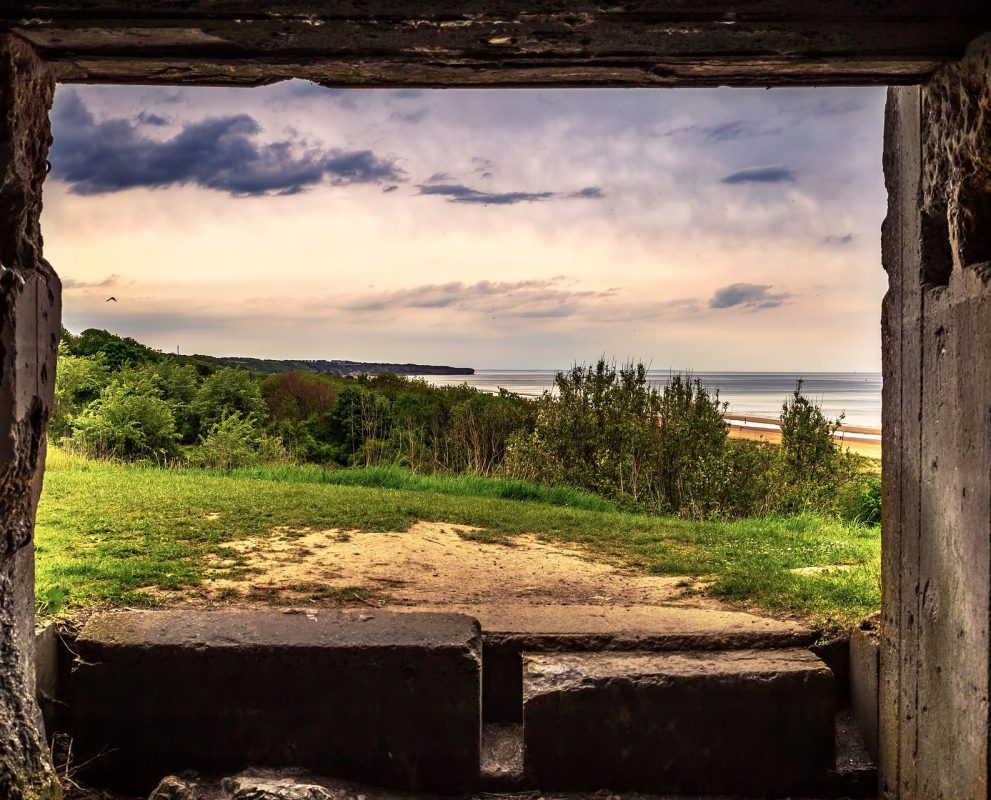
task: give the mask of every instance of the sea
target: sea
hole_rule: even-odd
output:
[[[819,372],[807,373],[785,372],[694,372],[690,374],[712,392],[718,391],[720,400],[729,404],[728,413],[776,418],[780,416],[782,404],[793,393],[797,379],[803,380],[803,393],[819,405],[831,420],[844,413],[844,424],[876,428],[881,427],[881,374],[873,372]],[[420,376],[427,382],[438,386],[467,384],[486,392],[497,393],[502,388],[522,396],[539,397],[546,391],[552,391],[556,370],[477,370],[472,376],[446,376],[438,375]],[[662,388],[674,374],[667,370],[652,370],[647,374],[651,384]]]

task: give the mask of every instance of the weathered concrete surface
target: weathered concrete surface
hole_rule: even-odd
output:
[[[762,649],[811,646],[817,638],[816,632],[794,621],[780,620],[708,605],[694,606],[683,604],[659,605],[535,605],[527,603],[472,604],[418,607],[424,610],[438,611],[442,609],[471,615],[479,620],[483,631],[483,716],[488,722],[518,722],[522,720],[523,673],[521,653],[556,651],[644,651]]]
[[[989,588],[991,577],[991,233],[991,39],[983,37],[961,63],[947,67],[922,88],[891,90],[886,118],[885,171],[890,203],[882,239],[883,262],[890,281],[883,308],[884,434],[883,607],[881,660],[879,765],[885,798],[988,798],[989,718]]]
[[[643,3],[564,2],[439,0],[410,4],[394,0],[351,0],[330,5],[318,0],[285,0],[261,4],[247,0],[189,0],[185,2],[94,0],[67,5],[39,0],[16,0],[3,6],[0,20],[58,65],[60,80],[80,81],[255,84],[288,77],[302,77],[334,85],[684,85],[895,84],[921,81],[946,61],[960,56],[968,42],[991,27],[991,14],[984,0],[959,0],[948,7],[923,0],[725,0],[702,4],[688,0],[655,0]]]
[[[874,627],[862,627],[851,634],[850,645],[850,703],[852,714],[861,733],[866,747],[872,758],[877,762],[878,756],[878,701],[880,669],[880,644],[878,632]]]
[[[480,636],[477,621],[458,615],[323,611],[312,615],[253,610],[249,611],[112,612],[92,617],[74,644],[80,660],[74,673],[71,698],[76,755],[82,762],[106,750],[110,752],[95,764],[94,775],[115,785],[149,790],[162,775],[187,769],[230,770],[250,766],[299,766],[326,775],[372,781],[380,785],[447,791],[470,788],[477,782],[480,750]]]
[[[519,792],[525,787],[523,761],[523,734],[522,723],[493,723],[483,725],[482,740],[482,751],[480,769],[481,776],[480,788],[491,793]]]
[[[835,720],[836,734],[836,768],[826,786],[832,789],[827,796],[841,798],[868,798],[875,800],[878,795],[878,776],[876,762],[869,753],[850,709],[844,709],[837,712]]]
[[[34,611],[33,528],[44,463],[46,426],[53,400],[55,362],[60,318],[60,284],[43,256],[40,230],[41,190],[51,136],[48,115],[55,87],[52,73],[22,41],[0,33],[0,798],[56,797],[61,793],[50,769],[37,724],[39,717],[34,698]]]
[[[822,661],[803,648],[789,650],[676,653],[528,654],[524,656],[524,760],[527,777],[542,789],[605,789],[763,796],[810,793],[821,787],[834,766],[833,677]]]

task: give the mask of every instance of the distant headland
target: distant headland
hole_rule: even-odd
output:
[[[406,363],[364,362],[345,360],[285,360],[244,357],[220,357],[195,354],[191,358],[220,366],[238,367],[265,374],[275,374],[293,371],[305,371],[335,375],[378,375],[386,372],[404,376],[417,375],[474,375],[475,369],[467,367],[457,367]]]

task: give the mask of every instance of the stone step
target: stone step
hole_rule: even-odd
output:
[[[89,620],[74,644],[78,659],[71,686],[72,732],[77,763],[93,760],[90,779],[105,785],[147,793],[164,774],[192,769],[215,773],[254,767],[301,767],[319,773],[401,788],[451,792],[474,789],[479,779],[481,716],[481,640],[477,621],[457,614],[399,614],[369,609],[365,612],[327,610],[299,615],[275,611],[132,611],[97,614]]]
[[[543,791],[611,789],[663,793],[770,796],[814,795],[826,782],[834,766],[834,681],[829,668],[806,648],[776,650],[760,650],[672,652],[525,653],[523,678],[524,710],[524,764],[527,782]]]
[[[524,603],[504,603],[497,607],[484,605],[439,607],[478,618],[483,632],[483,719],[489,723],[518,723],[522,721],[523,690],[522,677],[522,652],[647,651],[761,649],[775,649],[812,646],[818,638],[818,632],[793,621],[772,619],[734,610],[680,606],[611,606],[582,604],[560,605],[535,605]]]

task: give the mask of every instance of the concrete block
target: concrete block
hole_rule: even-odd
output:
[[[76,754],[81,762],[105,753],[93,763],[97,777],[115,787],[148,792],[163,775],[190,769],[217,773],[251,766],[307,768],[315,773],[407,789],[460,791],[477,783],[480,757],[481,693],[480,631],[476,621],[463,615],[332,611],[304,614],[256,610],[224,611],[116,611],[92,617],[75,641],[80,662],[73,675],[72,698]]]
[[[818,633],[792,621],[777,620],[736,611],[666,606],[511,605],[471,609],[483,627],[483,718],[489,723],[517,723],[522,721],[522,656],[523,652],[662,651],[688,650],[779,649],[814,645]]]
[[[580,654],[576,653],[528,654],[524,657],[524,761],[528,779],[543,791],[601,789],[713,795],[779,796],[812,792],[821,787],[834,763],[834,678],[826,666],[806,649],[763,651]]]
[[[850,688],[851,710],[868,752],[876,762],[878,758],[879,696],[880,639],[876,630],[870,629],[859,629],[853,632],[850,641]]]
[[[43,719],[40,730],[49,740],[63,725],[64,697],[72,658],[62,640],[58,625],[51,623],[35,632],[35,693],[38,706]]]

